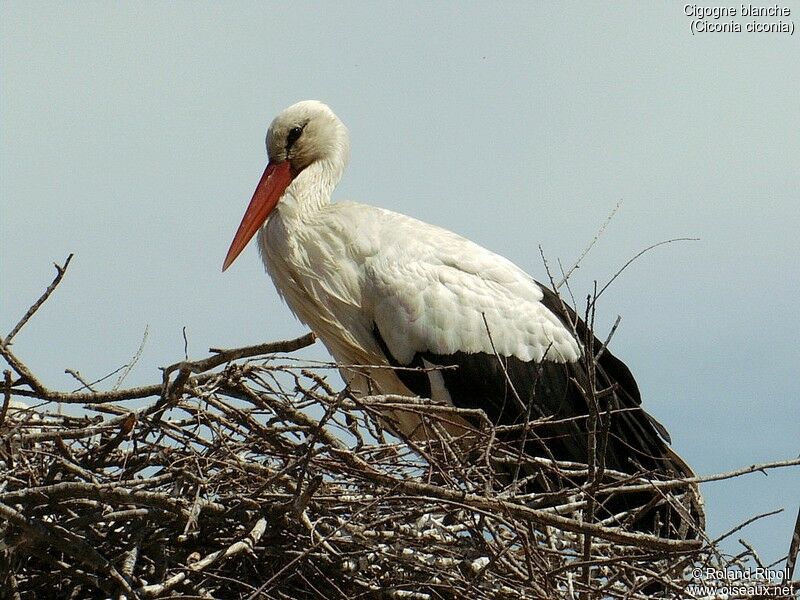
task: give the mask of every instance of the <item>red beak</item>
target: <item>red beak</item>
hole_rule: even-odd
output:
[[[276,163],[270,162],[266,168],[255,191],[232,242],[222,267],[223,273],[239,255],[265,221],[268,216],[275,207],[294,177],[289,160]]]

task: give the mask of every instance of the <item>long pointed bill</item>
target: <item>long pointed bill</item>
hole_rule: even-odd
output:
[[[278,163],[269,162],[255,191],[232,242],[222,267],[223,273],[239,255],[265,221],[268,216],[277,204],[284,192],[294,178],[289,160]]]

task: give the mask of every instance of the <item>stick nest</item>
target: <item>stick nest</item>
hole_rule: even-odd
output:
[[[499,482],[494,468],[513,460],[544,461],[516,456],[495,448],[496,431],[488,423],[471,431],[469,457],[442,425],[448,413],[432,413],[426,400],[381,396],[358,398],[330,387],[324,368],[305,369],[289,353],[313,342],[311,335],[296,340],[230,351],[217,351],[204,361],[180,362],[164,370],[161,382],[144,387],[98,391],[91,386],[69,394],[48,389],[10,349],[10,336],[0,342],[7,369],[0,421],[0,598],[325,598],[469,599],[694,597],[695,569],[735,569],[757,558],[753,550],[726,558],[711,540],[664,539],[585,519],[587,487],[566,490],[560,502],[545,506]],[[432,434],[427,442],[400,439],[386,432],[384,415],[388,409],[420,412]],[[545,465],[559,473],[587,471],[587,466],[565,463]],[[64,405],[82,407],[75,417],[63,414]],[[630,478],[618,486],[641,485],[644,479]]]

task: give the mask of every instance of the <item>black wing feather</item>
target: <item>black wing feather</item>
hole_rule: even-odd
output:
[[[546,417],[555,422],[536,425],[532,433],[506,435],[504,441],[531,455],[587,464],[589,453],[589,409],[585,390],[605,391],[599,403],[601,412],[608,410],[609,427],[604,463],[606,468],[632,474],[645,470],[660,478],[693,477],[693,472],[667,446],[669,438],[665,429],[641,408],[641,396],[635,380],[627,366],[606,348],[594,362],[595,384],[591,386],[588,359],[567,363],[523,361],[515,357],[499,357],[491,354],[457,352],[446,356],[426,351],[417,353],[409,364],[401,365],[390,352],[379,329],[375,325],[374,336],[390,363],[396,366],[423,367],[425,362],[444,367],[458,367],[441,371],[446,387],[456,407],[484,410],[491,421],[497,425],[514,425]],[[553,292],[540,284],[544,294],[543,302],[581,342],[588,356],[597,356],[603,345],[588,329],[584,322]],[[398,370],[397,375],[411,391],[423,397],[431,396],[430,379],[425,371]],[[607,509],[610,513],[635,506],[641,506],[652,500],[653,494],[642,494],[611,502]],[[646,513],[635,526],[639,529],[652,530],[655,522],[674,521],[680,517],[659,512],[668,507]]]

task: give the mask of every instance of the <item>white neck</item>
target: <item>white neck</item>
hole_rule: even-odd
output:
[[[338,161],[334,159],[326,159],[316,161],[304,169],[287,188],[277,207],[283,217],[298,217],[302,219],[305,215],[318,210],[330,203],[332,193],[342,176],[345,165],[343,161]]]

